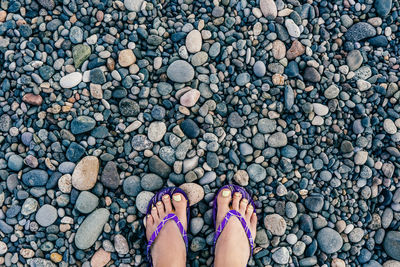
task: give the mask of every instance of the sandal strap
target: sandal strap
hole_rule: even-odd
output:
[[[166,215],[163,220],[159,223],[155,231],[153,232],[147,245],[147,256],[150,263],[152,266],[152,261],[150,253],[151,253],[151,247],[154,242],[167,221],[172,220],[176,223],[180,232],[185,243],[186,249],[188,249],[188,239],[187,234],[181,222],[178,218],[176,214],[172,213]]]
[[[249,241],[251,253],[250,258],[253,254],[254,244],[253,236],[252,238],[251,232],[245,220],[241,214],[238,211],[234,210],[230,210],[226,215],[217,229],[214,238],[214,249],[215,247],[218,239],[229,220],[232,216],[237,217],[241,223],[243,227],[247,237]]]

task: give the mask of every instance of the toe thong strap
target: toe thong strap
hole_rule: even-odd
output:
[[[249,256],[252,256],[254,247],[254,242],[252,237],[251,232],[245,220],[241,214],[238,211],[234,210],[230,210],[226,215],[219,226],[218,227],[214,237],[214,249],[216,244],[216,243],[223,230],[232,216],[234,216],[238,218],[242,225],[246,234],[250,244],[251,255]]]
[[[152,266],[152,261],[150,253],[152,244],[155,242],[156,238],[166,223],[167,221],[172,220],[176,223],[180,232],[185,243],[186,249],[188,248],[188,241],[187,234],[181,222],[176,215],[176,214],[171,213],[167,215],[166,215],[163,220],[159,223],[156,229],[153,233],[148,242],[147,247],[147,256],[150,263]]]

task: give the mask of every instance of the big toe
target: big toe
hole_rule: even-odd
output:
[[[183,225],[186,230],[187,228],[187,217],[186,213],[187,209],[187,201],[183,194],[179,193],[175,193],[172,197],[172,204],[176,214]]]
[[[221,190],[218,195],[217,198],[217,226],[225,216],[226,214],[230,209],[230,207],[229,206],[232,199],[232,191],[228,188],[224,188],[226,189]]]

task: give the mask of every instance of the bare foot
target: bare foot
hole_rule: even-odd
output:
[[[215,267],[242,267],[246,266],[250,256],[250,244],[242,225],[237,217],[232,216],[223,230],[217,241],[215,251],[215,261],[214,263]],[[220,191],[217,199],[217,203],[216,228],[218,228],[228,211],[232,209],[238,211],[244,218],[252,234],[253,240],[255,240],[257,221],[257,217],[251,204],[237,191],[232,197],[231,189],[227,188]]]
[[[164,226],[160,232],[152,246],[151,251],[153,266],[158,267],[171,266],[182,267],[186,266],[186,249],[184,241],[180,232],[175,222],[170,219]],[[179,193],[175,193],[172,197],[172,202],[169,195],[164,195],[161,201],[157,202],[156,206],[152,208],[151,215],[148,215],[146,219],[146,235],[148,241],[159,224],[164,218],[164,217],[170,213],[175,213],[187,232],[187,202],[185,197]]]

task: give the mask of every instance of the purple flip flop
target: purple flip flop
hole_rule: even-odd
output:
[[[188,249],[188,241],[187,234],[182,224],[174,213],[168,213],[159,224],[156,229],[151,236],[148,242],[147,247],[147,257],[150,264],[152,267],[151,250],[151,246],[162,229],[167,221],[172,220],[176,223],[180,232],[185,243],[186,249]],[[160,190],[153,196],[148,205],[147,210],[146,216],[151,214],[151,210],[153,205],[155,206],[158,201],[162,201],[162,197],[165,195],[169,195],[171,199],[173,194],[177,193],[181,193],[185,197],[187,201],[187,225],[189,225],[189,217],[190,215],[189,202],[188,198],[186,194],[182,189],[175,187],[169,187]]]
[[[233,216],[237,217],[241,223],[248,238],[250,246],[251,253],[250,257],[253,255],[254,243],[250,230],[244,218],[238,211],[234,210],[230,210],[226,215],[218,227],[214,236],[214,250],[215,252],[215,247],[218,239],[229,220]],[[213,205],[213,219],[214,225],[216,225],[217,203],[217,198],[221,190],[228,188],[232,191],[232,197],[234,193],[237,192],[241,193],[242,197],[243,198],[247,199],[254,209],[254,213],[256,210],[256,206],[250,194],[242,187],[237,185],[230,184],[222,187],[218,190],[214,198]]]

